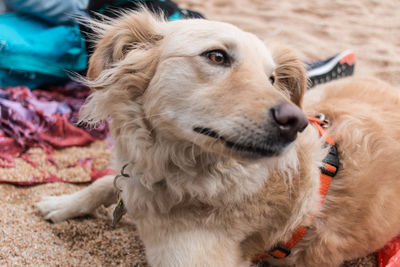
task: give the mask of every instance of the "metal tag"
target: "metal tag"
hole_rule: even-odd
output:
[[[126,213],[127,211],[123,202],[122,198],[119,198],[113,212],[113,215],[112,224],[115,228],[115,226],[121,219]]]

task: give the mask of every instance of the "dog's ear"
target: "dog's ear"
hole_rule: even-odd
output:
[[[275,85],[281,90],[285,92],[289,95],[292,102],[301,107],[303,96],[307,88],[307,80],[306,71],[302,62],[293,50],[280,46],[278,46],[273,49],[273,54],[274,60],[277,65],[275,72],[276,76],[275,80]]]
[[[136,102],[132,100],[142,95],[148,86],[154,74],[159,58],[161,42],[163,38],[161,34],[164,21],[161,17],[157,17],[143,9],[137,12],[132,12],[122,15],[119,19],[102,22],[94,21],[92,23],[98,35],[98,42],[95,50],[89,61],[89,67],[87,75],[87,79],[81,81],[94,90],[80,110],[80,122],[89,125],[94,125],[110,117],[114,118],[119,114],[124,114],[121,110],[125,108],[135,108],[139,110],[141,108],[136,107]]]
[[[90,58],[87,75],[88,81],[88,85],[93,89],[101,89],[107,86],[108,83],[114,83],[113,78],[118,75],[120,79],[125,72],[132,73],[141,73],[142,79],[149,68],[147,63],[152,64],[154,55],[152,49],[156,47],[162,36],[159,31],[159,27],[163,20],[160,16],[152,14],[147,9],[141,9],[140,11],[123,14],[117,19],[104,22],[94,21],[92,24],[97,34],[98,41],[93,54]],[[129,56],[127,60],[128,54],[134,54]]]

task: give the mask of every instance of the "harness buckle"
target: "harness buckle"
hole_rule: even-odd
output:
[[[328,153],[323,161],[324,164],[325,162],[325,166],[321,167],[320,169],[323,174],[333,177],[337,174],[339,167],[339,158],[337,148],[335,145],[331,145],[333,146],[330,146],[329,153]]]
[[[291,251],[291,250],[287,248],[283,245],[279,243],[277,245],[268,251],[268,254],[275,258],[276,259],[280,259],[285,258],[290,255]]]

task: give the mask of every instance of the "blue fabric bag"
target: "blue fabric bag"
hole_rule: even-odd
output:
[[[61,82],[69,79],[68,72],[77,72],[85,70],[87,65],[87,53],[84,38],[80,33],[78,24],[68,25],[59,25],[55,26],[49,23],[27,14],[18,12],[16,13],[8,13],[0,15],[0,87],[24,85],[32,89],[45,84]]]

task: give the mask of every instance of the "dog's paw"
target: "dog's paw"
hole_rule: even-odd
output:
[[[80,215],[79,208],[79,204],[74,201],[74,195],[62,195],[60,196],[48,196],[42,197],[42,199],[34,205],[40,210],[40,211],[46,220],[50,220],[53,222],[58,222],[72,218]]]

